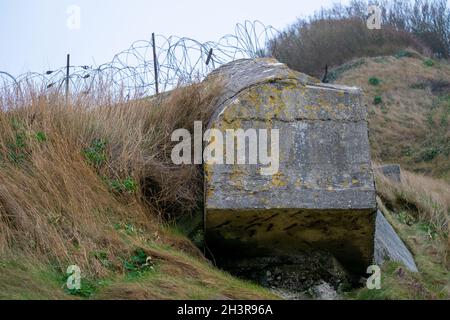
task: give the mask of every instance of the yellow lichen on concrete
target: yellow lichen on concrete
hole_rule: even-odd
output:
[[[287,185],[287,184],[286,180],[284,176],[280,171],[272,176],[272,182],[271,182],[274,187],[283,187]]]
[[[230,181],[234,187],[238,188],[237,189],[241,190],[244,188],[243,185],[243,180],[245,177],[245,172],[238,168],[238,166],[234,165],[233,168],[232,172],[230,176]]]

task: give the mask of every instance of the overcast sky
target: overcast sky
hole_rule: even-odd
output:
[[[225,34],[233,33],[235,24],[247,20],[257,20],[281,30],[300,17],[308,15],[322,6],[329,6],[336,2],[347,3],[347,0],[228,0],[224,1],[206,0],[174,0],[170,1],[142,0],[0,0],[0,70],[16,75],[29,71],[40,72],[65,65],[66,53],[71,53],[72,65],[97,65],[111,60],[115,53],[128,48],[133,41],[141,39],[150,39],[151,33],[192,37],[200,41],[216,40]],[[80,9],[80,26],[76,29],[76,8]]]

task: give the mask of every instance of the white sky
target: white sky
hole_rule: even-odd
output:
[[[214,41],[226,34],[233,33],[235,24],[247,20],[259,20],[267,25],[271,25],[278,29],[282,29],[300,17],[309,15],[322,6],[329,6],[337,2],[348,3],[348,0],[257,0],[237,0],[217,1],[211,0],[167,1],[145,0],[0,0],[0,71],[6,71],[14,75],[29,71],[41,72],[65,65],[66,53],[71,53],[71,65],[88,65],[99,64],[110,61],[115,53],[128,48],[134,40],[149,39],[152,32],[166,36],[173,35],[190,37],[200,41]],[[73,4],[81,9],[80,29],[72,30],[67,27],[68,14],[67,10]]]

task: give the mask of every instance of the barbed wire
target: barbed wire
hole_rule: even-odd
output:
[[[160,91],[169,90],[180,84],[202,79],[214,69],[223,64],[242,58],[252,58],[265,56],[268,42],[280,33],[271,26],[267,26],[259,21],[246,21],[236,25],[234,33],[223,36],[216,42],[211,41],[201,42],[194,39],[184,37],[156,35],[155,40],[157,74]],[[69,81],[71,94],[88,94],[106,83],[113,86],[112,89],[122,93],[129,97],[140,97],[154,94],[156,90],[156,80],[154,66],[152,40],[140,40],[133,43],[128,49],[116,54],[110,62],[96,66],[69,66]],[[55,91],[63,90],[67,77],[66,66],[58,69],[47,71],[43,73],[30,72],[15,77],[6,72],[0,71],[0,98],[11,93],[22,94],[24,87],[32,87],[40,90]]]

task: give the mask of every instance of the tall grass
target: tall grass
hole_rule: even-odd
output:
[[[377,168],[375,174],[377,189],[378,194],[386,205],[399,211],[406,210],[414,215],[417,220],[427,224],[443,238],[448,240],[450,232],[450,185],[443,181],[416,174],[403,170],[401,176],[401,183],[393,181],[384,176]],[[450,249],[450,242],[448,242],[448,249]]]
[[[134,239],[123,240],[122,234],[131,230],[146,242],[164,241],[164,233],[160,224],[163,219],[183,214],[189,214],[198,204],[202,182],[200,169],[194,166],[173,166],[170,160],[171,143],[170,136],[175,128],[192,129],[194,120],[205,120],[209,118],[219,86],[206,88],[199,83],[162,96],[129,101],[114,102],[108,99],[108,92],[98,92],[96,98],[84,96],[73,97],[73,103],[66,105],[64,97],[54,94],[44,94],[31,90],[25,103],[11,97],[1,100],[10,102],[8,108],[3,103],[0,108],[0,256],[15,255],[36,256],[58,266],[75,262],[88,274],[101,275],[122,267],[121,257],[128,256],[135,246]],[[96,257],[101,254],[111,263],[107,267]]]

